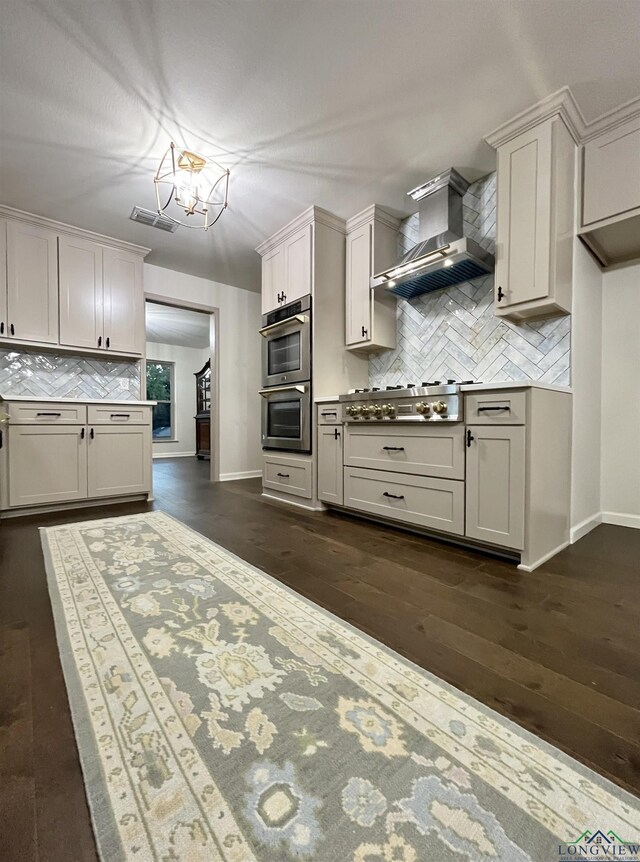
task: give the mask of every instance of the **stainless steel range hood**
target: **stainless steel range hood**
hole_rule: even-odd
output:
[[[493,255],[486,251],[474,240],[464,235],[462,198],[470,184],[452,168],[408,193],[419,202],[419,242],[394,266],[373,276],[370,282],[371,287],[386,290],[404,299],[410,299],[419,295],[473,279],[493,272],[495,263]]]

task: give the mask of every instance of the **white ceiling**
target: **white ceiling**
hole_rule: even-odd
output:
[[[493,153],[481,138],[495,126],[561,86],[570,85],[588,121],[640,93],[640,2],[636,0],[241,0],[143,0],[101,3],[82,0],[0,0],[0,200],[4,203],[153,247],[149,262],[258,291],[260,268],[255,246],[313,202],[346,218],[375,201],[403,213],[411,210],[405,191],[452,164],[471,180],[494,168]],[[210,233],[179,228],[173,235],[128,221],[133,204],[154,209],[153,173],[170,139],[196,150],[207,150],[232,171],[229,209]]]
[[[205,348],[210,346],[210,314],[162,305],[150,302],[145,302],[146,340],[150,342],[195,348]]]

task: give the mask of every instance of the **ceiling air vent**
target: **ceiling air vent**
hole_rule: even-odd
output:
[[[148,210],[138,206],[134,206],[130,216],[130,220],[168,232],[175,232],[178,226],[177,224],[173,222],[165,216],[153,211]]]

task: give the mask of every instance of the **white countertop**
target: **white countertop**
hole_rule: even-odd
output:
[[[572,393],[572,389],[569,387],[549,383],[534,381],[507,381],[503,382],[479,383],[460,386],[462,392],[470,392],[486,390],[516,389],[529,388],[537,388],[568,393]]]
[[[68,403],[91,404],[111,404],[135,406],[152,406],[156,404],[156,401],[143,400],[109,399],[71,398],[67,397],[38,397],[28,396],[0,395],[0,402],[26,402],[49,403]]]

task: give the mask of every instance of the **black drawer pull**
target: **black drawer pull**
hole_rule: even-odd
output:
[[[279,477],[285,478],[289,478],[290,477],[289,474],[283,474],[285,473],[278,472],[277,475]]]
[[[466,444],[469,449],[471,446],[471,442],[475,439],[473,435],[472,434],[470,429],[467,429],[466,436]]]
[[[110,348],[110,339],[108,336],[106,339],[106,347],[107,349]]]
[[[497,297],[497,301],[500,302],[505,296],[505,294],[500,285],[498,288]]]
[[[10,333],[12,336],[15,335],[15,330],[14,325],[12,322],[10,325]]]
[[[98,342],[97,346],[100,347],[102,346],[102,336],[99,336],[98,341]]]
[[[0,335],[4,334],[4,330],[5,326],[4,322],[0,322]]]
[[[93,439],[95,435],[94,430],[92,427],[90,430],[90,438]]]
[[[384,451],[405,451],[405,447],[391,446],[384,446],[382,447]]]
[[[384,496],[391,499],[401,500],[405,499],[404,495],[395,495],[388,492],[383,492],[383,496]]]
[[[334,439],[337,440],[340,438],[340,431],[336,428],[334,428]]]
[[[62,414],[59,412],[38,412],[37,411],[36,416],[51,417],[60,417]]]
[[[127,413],[112,413],[111,415],[110,413],[110,418],[130,418],[131,414]]]
[[[477,408],[478,413],[484,412],[499,411],[503,411],[510,412],[511,408],[508,406],[482,406]]]
[[[322,416],[327,416],[331,415],[333,416],[337,416],[337,411],[326,411],[321,413]]]
[[[83,439],[85,438],[85,430],[84,426],[81,430],[80,438]]]

